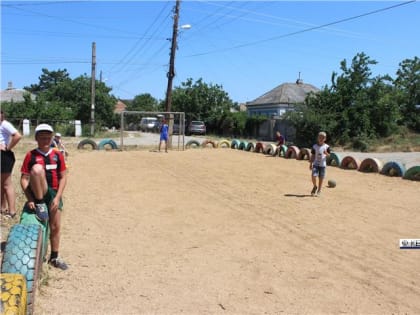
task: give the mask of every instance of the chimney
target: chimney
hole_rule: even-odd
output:
[[[9,80],[7,90],[13,90],[14,88],[13,87],[13,83],[14,82],[10,81]]]

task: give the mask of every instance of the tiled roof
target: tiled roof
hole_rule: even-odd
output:
[[[313,92],[317,92],[320,90],[314,86],[310,84],[300,83],[284,83],[254,100],[247,103],[247,106],[252,105],[257,105],[280,104],[290,104],[303,103],[308,93]]]

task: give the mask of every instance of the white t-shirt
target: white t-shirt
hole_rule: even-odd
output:
[[[327,155],[326,152],[330,153],[330,149],[328,144],[325,143],[322,145],[315,144],[312,149],[312,154],[315,155],[313,164],[316,166],[325,167],[326,167],[327,163],[326,164],[327,159]]]
[[[17,132],[16,128],[9,122],[5,120],[3,120],[0,125],[0,144],[6,145],[7,146],[10,142],[10,137]]]

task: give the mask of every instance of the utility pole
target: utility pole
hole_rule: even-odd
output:
[[[93,136],[95,131],[95,100],[96,88],[95,84],[96,78],[95,79],[96,73],[96,44],[94,41],[92,44],[92,63],[91,84],[91,117],[90,121],[91,125],[90,132],[92,137]]]
[[[180,0],[176,0],[176,3],[174,11],[174,17],[173,30],[171,42],[170,58],[169,65],[169,70],[167,74],[168,80],[167,90],[166,95],[166,107],[165,111],[170,113],[172,102],[172,93],[173,79],[175,76],[175,56],[177,48],[178,23],[179,16]],[[172,136],[174,120],[174,115],[170,114],[168,123],[169,131],[169,138],[167,144],[168,148],[172,148]]]
[[[172,89],[173,79],[175,76],[175,57],[177,46],[178,25],[179,13],[180,4],[180,0],[176,0],[176,3],[174,12],[173,35],[172,33],[171,46],[169,66],[169,70],[167,74],[168,80],[167,90],[166,97],[166,112],[170,112],[172,103]]]

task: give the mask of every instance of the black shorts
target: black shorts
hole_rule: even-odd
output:
[[[13,152],[11,151],[1,151],[1,173],[12,173],[13,168],[15,163],[15,156]]]

